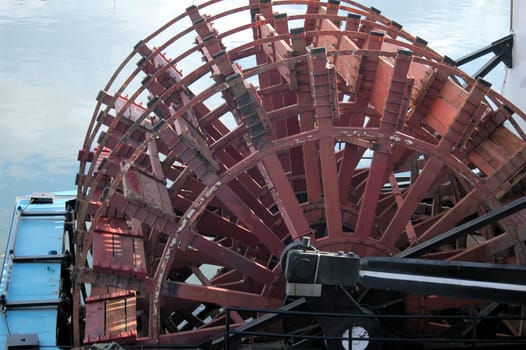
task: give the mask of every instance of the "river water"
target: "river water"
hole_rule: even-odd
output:
[[[95,104],[95,97],[119,64],[129,53],[137,42],[196,1],[186,0],[47,0],[0,0],[0,116],[2,124],[0,128],[0,245],[7,235],[16,196],[39,191],[58,191],[74,189],[74,181],[78,168],[77,155]],[[404,29],[427,40],[431,48],[455,59],[509,34],[510,0],[369,0],[362,3],[378,8],[388,17],[404,25]],[[499,68],[487,78],[494,83],[495,89],[499,90],[503,77],[503,67]],[[477,63],[464,68],[473,74],[482,63]],[[242,5],[247,1],[234,0]]]

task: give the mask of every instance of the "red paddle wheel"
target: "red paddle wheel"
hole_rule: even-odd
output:
[[[74,308],[75,345],[112,341],[128,344],[200,344],[224,333],[227,306],[273,310],[286,303],[285,282],[279,260],[286,245],[307,236],[319,250],[354,252],[361,257],[394,255],[426,242],[449,229],[525,195],[526,135],[520,124],[525,115],[481,80],[472,79],[426,45],[426,41],[405,32],[400,25],[383,17],[378,10],[349,1],[325,1],[252,0],[242,3],[216,0],[192,7],[137,44],[100,94],[79,158]],[[438,247],[422,256],[427,259],[503,263],[522,266],[526,260],[524,217],[521,211]],[[405,314],[439,314],[447,310],[459,314],[522,314],[521,307],[464,298],[460,299],[405,293],[364,297],[363,302],[371,308],[383,304]],[[420,335],[435,334],[455,328],[451,319],[404,322],[398,330]],[[522,335],[526,328],[520,320],[500,321],[493,334]],[[242,311],[229,313],[233,328],[259,316],[257,312]]]

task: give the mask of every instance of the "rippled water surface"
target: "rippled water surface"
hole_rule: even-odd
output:
[[[2,123],[0,130],[0,237],[4,240],[9,226],[15,196],[29,194],[36,191],[56,191],[73,189],[77,167],[77,153],[95,105],[95,97],[121,61],[126,57],[137,42],[192,4],[192,0],[129,0],[125,1],[113,0],[0,0],[0,116]],[[427,40],[430,46],[441,53],[456,59],[509,33],[509,0],[387,0],[379,1],[369,0],[362,3],[381,9],[386,16],[404,25],[404,29]],[[498,90],[502,73],[501,69],[490,76]],[[473,73],[478,67],[473,65],[465,69]],[[248,1],[235,0],[241,5]]]

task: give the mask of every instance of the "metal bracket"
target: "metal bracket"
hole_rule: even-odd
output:
[[[512,60],[513,34],[510,34],[498,40],[493,42],[489,45],[468,54],[452,62],[457,67],[472,61],[492,52],[496,55],[489,60],[489,61],[474,74],[474,78],[484,77],[502,61],[508,68],[513,68]]]

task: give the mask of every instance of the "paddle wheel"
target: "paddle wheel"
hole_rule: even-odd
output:
[[[249,309],[278,309],[288,303],[280,258],[286,246],[307,237],[318,250],[352,252],[361,258],[403,256],[405,251],[417,252],[412,257],[455,262],[478,262],[519,266],[526,262],[524,214],[520,211],[485,226],[440,241],[441,234],[525,195],[526,136],[521,123],[526,116],[481,79],[475,80],[454,66],[454,62],[430,49],[424,40],[405,32],[401,25],[382,16],[379,10],[348,1],[251,0],[243,2],[211,1],[192,7],[137,44],[101,92],[79,156],[78,192],[73,323],[76,345],[115,341],[124,344],[158,345],[167,344],[200,345],[223,334],[227,320],[233,329],[262,315]],[[479,329],[494,338],[525,335],[526,327],[520,317],[525,311],[518,302],[489,301],[474,294],[455,297],[356,288],[351,291],[361,306],[376,314],[458,315],[493,315],[491,321],[481,321]],[[409,336],[418,337],[454,334],[477,338],[477,332],[457,318],[403,321],[382,326],[384,337]],[[278,322],[267,327],[281,333],[294,324]],[[435,238],[432,248],[418,250]],[[244,309],[227,313],[228,306]]]

